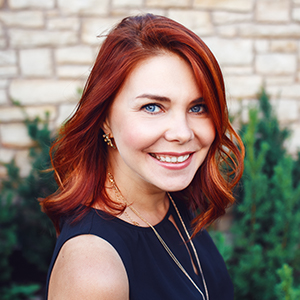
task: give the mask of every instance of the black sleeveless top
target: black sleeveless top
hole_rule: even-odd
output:
[[[139,227],[126,222],[118,218],[112,218],[100,210],[92,209],[81,220],[71,226],[68,221],[64,222],[61,233],[58,238],[48,273],[46,292],[47,299],[49,279],[57,256],[64,243],[73,237],[84,234],[92,234],[100,237],[107,241],[115,248],[122,260],[126,270],[129,282],[130,300],[203,300],[202,296],[174,262],[159,241],[151,228]],[[233,287],[224,262],[207,231],[202,231],[193,239],[202,267],[209,294],[209,300],[233,300]],[[201,276],[195,275],[188,251],[173,223],[168,219],[172,215],[182,235],[186,237],[182,225],[171,202],[170,207],[165,217],[155,228],[191,277],[205,295],[205,292]],[[176,201],[177,206],[184,221],[188,228],[193,217],[181,202]],[[195,261],[193,252],[188,242],[191,255]]]

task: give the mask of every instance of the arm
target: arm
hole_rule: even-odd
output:
[[[128,280],[125,268],[116,250],[106,241],[94,235],[81,235],[68,240],[61,249],[54,266],[51,276],[49,286],[49,300],[74,300],[78,299],[95,300],[129,300],[129,289]]]

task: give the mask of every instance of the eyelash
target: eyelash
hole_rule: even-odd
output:
[[[198,114],[202,114],[207,112],[207,106],[204,104],[197,104],[193,106],[190,110],[191,110],[196,107],[201,107],[199,108],[203,111],[196,112],[192,112]]]
[[[145,110],[147,113],[152,114],[156,114],[160,112],[150,111],[146,109],[150,107],[160,108],[158,109],[162,110],[162,108],[160,104],[154,103],[150,103],[152,104],[147,104],[143,106],[142,105],[142,110]],[[193,106],[189,111],[196,107],[200,107],[200,110],[202,111],[196,112],[191,112],[200,115],[206,113],[207,111],[207,106],[204,104],[197,104]]]
[[[142,107],[142,109],[146,111],[148,113],[152,114],[156,114],[159,112],[155,112],[147,110],[147,108],[152,107],[156,107],[160,109],[161,111],[162,109],[160,105],[155,103],[150,103],[152,104],[147,104]]]

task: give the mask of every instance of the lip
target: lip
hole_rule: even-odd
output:
[[[186,161],[173,163],[169,162],[164,162],[159,160],[154,157],[149,153],[149,156],[159,165],[165,168],[172,170],[180,170],[186,168],[191,162],[194,152],[184,152],[180,153],[170,152],[159,152],[161,153],[155,152],[156,153],[151,153],[159,156],[171,156],[178,157],[188,155],[190,156],[185,160]]]

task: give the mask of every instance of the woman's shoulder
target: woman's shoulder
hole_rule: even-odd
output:
[[[74,237],[70,239],[63,245],[54,265],[51,276],[49,286],[49,300],[56,299],[56,300],[73,299],[102,299],[129,300],[129,290],[127,274],[121,259],[116,250],[105,240],[95,235],[86,234]]]

